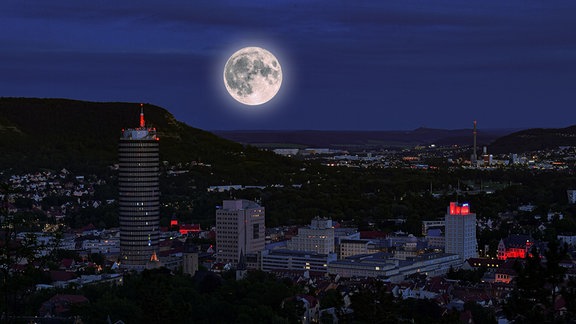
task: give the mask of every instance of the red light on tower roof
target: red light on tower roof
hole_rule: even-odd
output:
[[[140,107],[141,105],[140,121],[140,128],[144,128],[145,126],[145,122],[143,110],[143,105],[141,102]]]
[[[470,213],[469,205],[467,204],[463,204],[461,207],[461,213],[462,215],[466,215]]]
[[[460,204],[456,202],[450,202],[449,210],[449,214],[452,215],[466,215],[470,214],[470,208],[468,203]]]

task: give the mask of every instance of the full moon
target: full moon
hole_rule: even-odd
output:
[[[282,72],[280,64],[274,55],[262,48],[258,47],[245,47],[234,53],[228,60],[225,66],[223,75],[225,87],[231,96],[241,103],[248,105],[260,105],[266,103],[276,95],[280,88],[282,81]]]

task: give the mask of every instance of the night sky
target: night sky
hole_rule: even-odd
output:
[[[52,97],[96,101],[124,101],[149,103],[164,107],[188,125],[207,130],[261,129],[376,130],[407,130],[423,127],[454,129],[471,127],[476,118],[479,128],[565,127],[576,124],[576,0],[262,0],[238,1],[78,0],[1,0],[0,5],[0,97]],[[245,106],[233,100],[226,92],[222,79],[223,65],[232,53],[244,46],[258,46],[268,49],[280,60],[284,74],[284,82],[277,96],[263,106]]]

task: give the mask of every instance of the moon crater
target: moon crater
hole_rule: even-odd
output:
[[[234,53],[228,60],[224,69],[224,83],[227,90],[232,97],[243,104],[250,105],[258,105],[266,103],[276,95],[280,88],[282,81],[282,72],[280,64],[274,55],[264,49],[257,47],[246,47]]]

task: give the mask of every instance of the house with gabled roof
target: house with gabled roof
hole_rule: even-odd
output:
[[[529,253],[534,241],[529,235],[523,235],[513,234],[505,238],[501,239],[498,246],[498,260],[505,260],[511,258],[519,258],[524,259]]]

